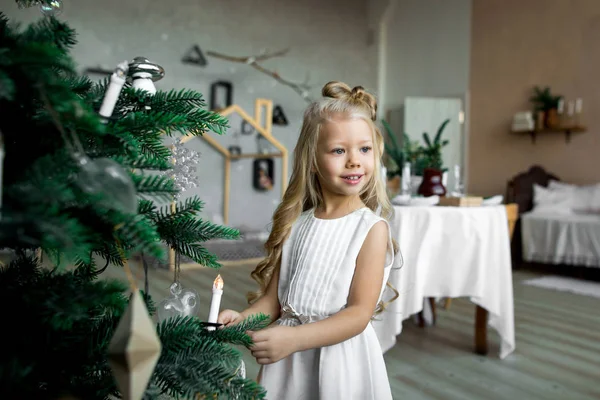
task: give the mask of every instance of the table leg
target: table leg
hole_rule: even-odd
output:
[[[432,325],[435,325],[437,321],[436,306],[435,298],[431,297],[430,296],[429,301],[432,314]]]
[[[432,317],[432,325],[435,325],[437,320],[436,307],[435,298],[431,297],[427,298],[427,299],[431,309]],[[425,327],[425,319],[423,313],[423,311],[422,311],[418,313],[418,324],[421,328]]]
[[[475,352],[480,355],[487,355],[488,353],[487,333],[488,311],[477,304],[475,314]]]

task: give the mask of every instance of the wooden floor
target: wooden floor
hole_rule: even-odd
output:
[[[486,358],[473,354],[473,330],[474,306],[465,299],[454,300],[449,311],[439,307],[437,325],[420,329],[412,321],[407,321],[395,347],[385,354],[394,399],[423,400],[430,399],[457,400],[461,399],[557,400],[600,399],[600,300],[568,293],[521,285],[519,281],[538,275],[530,272],[514,271],[516,352],[504,360],[498,360],[498,335],[489,328],[490,355]],[[249,274],[253,266],[224,267],[219,271],[225,282],[222,308],[242,309],[246,304],[244,294],[254,286]],[[199,292],[201,299],[201,318],[206,319],[210,303],[212,283],[218,272],[208,269],[182,271],[181,281],[184,286],[193,288]],[[167,295],[173,274],[165,270],[150,270],[150,292],[157,303]],[[259,368],[247,350],[243,348],[248,377],[255,377]],[[106,271],[102,276],[126,279],[123,271],[115,267]],[[135,266],[134,270],[141,282],[142,270]]]

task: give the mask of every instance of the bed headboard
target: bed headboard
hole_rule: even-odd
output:
[[[533,208],[533,183],[546,187],[550,180],[561,180],[553,174],[547,172],[540,166],[534,164],[528,171],[518,174],[509,181],[507,187],[507,204],[512,203],[517,203],[519,214],[529,211]]]

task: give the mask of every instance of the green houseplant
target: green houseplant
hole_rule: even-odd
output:
[[[436,134],[432,140],[427,132],[423,132],[423,140],[425,144],[422,151],[424,160],[425,167],[423,173],[423,179],[418,189],[418,194],[425,196],[438,195],[444,195],[446,190],[442,183],[442,175],[444,171],[442,157],[442,151],[443,147],[447,146],[449,142],[447,139],[442,140],[442,135],[446,127],[451,120],[446,118],[438,128]]]
[[[398,138],[394,133],[386,120],[382,120],[382,124],[385,128],[388,141],[385,142],[385,152],[394,165],[388,171],[388,178],[393,178],[396,176],[401,176],[403,165],[408,161],[411,165],[413,175],[422,176],[425,166],[426,161],[423,152],[424,149],[417,140],[411,141],[407,134],[403,132],[403,139],[401,143],[399,143]]]
[[[558,95],[553,95],[549,87],[542,88],[536,85],[533,90],[534,92],[530,99],[534,106],[534,110],[536,117],[540,122],[537,124],[551,128],[558,125],[558,116],[557,112],[558,104],[562,96]]]
[[[423,157],[424,159],[424,168],[429,168],[439,170],[443,172],[442,149],[449,144],[449,140],[442,140],[441,137],[445,128],[450,121],[450,119],[446,119],[439,127],[435,136],[432,141],[427,132],[423,132],[423,139],[426,146],[422,148]]]

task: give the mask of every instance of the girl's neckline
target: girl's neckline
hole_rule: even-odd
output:
[[[352,215],[361,210],[368,209],[368,207],[364,206],[362,207],[357,209],[343,216],[336,218],[331,218],[327,219],[316,217],[315,214],[316,208],[313,208],[310,213],[311,217],[314,219],[321,221],[336,221],[341,220],[351,215]]]

